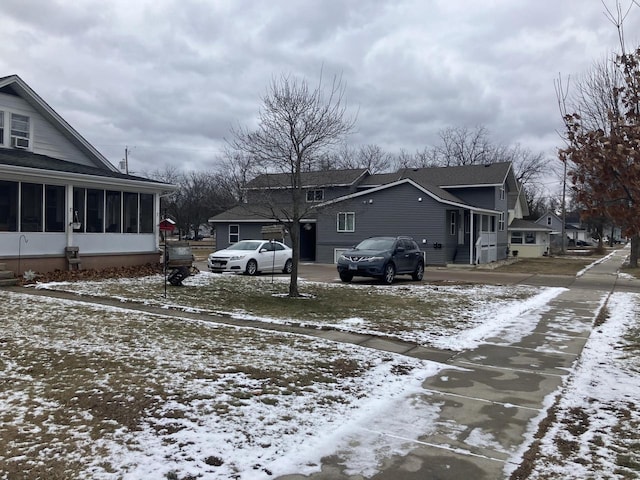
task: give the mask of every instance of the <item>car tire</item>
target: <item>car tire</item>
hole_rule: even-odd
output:
[[[351,282],[353,278],[353,274],[344,272],[340,272],[339,275],[341,281],[347,283]]]
[[[291,259],[288,259],[285,263],[283,271],[284,274],[291,274],[293,266],[292,261]]]
[[[412,279],[415,281],[422,281],[422,280],[424,276],[424,265],[422,261],[420,261],[416,267],[415,271],[412,274]]]
[[[387,263],[384,268],[384,272],[382,278],[383,283],[387,284],[388,285],[392,284],[395,278],[395,272],[396,274],[395,266],[391,263]]]
[[[253,276],[257,275],[258,271],[258,266],[256,260],[252,259],[248,261],[246,265],[245,272],[248,275]]]

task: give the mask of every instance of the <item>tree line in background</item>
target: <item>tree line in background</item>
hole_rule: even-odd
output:
[[[439,143],[414,153],[402,150],[398,153],[391,153],[374,144],[354,146],[341,142],[330,151],[323,151],[312,160],[301,163],[301,171],[366,168],[372,173],[392,173],[404,168],[414,168],[473,165],[509,161],[513,162],[516,176],[523,186],[532,219],[537,219],[548,210],[559,211],[560,195],[549,196],[544,184],[550,178],[558,178],[558,171],[543,152],[534,152],[519,145],[507,146],[493,142],[486,126],[470,127],[448,127],[439,132]],[[182,171],[174,166],[142,173],[148,178],[178,185],[179,189],[172,195],[163,199],[162,211],[175,220],[182,234],[190,237],[197,234],[198,226],[206,223],[209,218],[243,202],[243,187],[251,179],[267,170],[264,164],[256,165],[255,159],[257,152],[250,152],[249,147],[256,139],[246,138],[245,151],[230,147],[215,163],[219,167],[209,171]]]

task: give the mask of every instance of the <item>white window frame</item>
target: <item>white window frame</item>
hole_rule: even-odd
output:
[[[455,211],[451,211],[453,212],[450,212],[450,235],[456,235],[457,233],[457,224],[456,219],[457,215]]]
[[[306,191],[306,201],[309,203],[315,203],[324,201],[324,189],[311,189]]]
[[[240,228],[239,224],[229,224],[228,229],[228,237],[229,245],[236,243],[240,240]],[[236,231],[235,233],[232,233],[232,227],[235,227]],[[232,240],[232,235],[236,236],[236,240]]]
[[[515,244],[520,245],[524,244],[524,235],[522,231],[513,231],[511,234],[511,244]]]
[[[355,212],[337,212],[337,232],[343,233],[348,232],[355,232]],[[343,218],[343,223],[344,227],[341,229],[340,224],[341,226],[341,218]],[[349,226],[349,219],[351,219],[351,226]]]
[[[5,143],[4,139],[5,123],[5,116],[4,111],[0,110],[0,145],[4,145]]]
[[[30,116],[18,113],[12,112],[11,113],[10,117],[11,121],[11,135],[16,137],[29,139],[31,136],[31,120]],[[20,130],[14,129],[14,117],[23,117],[26,121],[26,130]],[[22,119],[18,121],[23,121]]]
[[[498,223],[498,230],[500,231],[504,231],[505,227],[505,212],[500,212]]]
[[[500,191],[499,196],[500,200],[504,200],[505,198],[505,188],[504,184],[500,187]]]

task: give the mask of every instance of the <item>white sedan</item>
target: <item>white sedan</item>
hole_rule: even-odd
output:
[[[243,240],[222,250],[217,251],[208,255],[208,268],[215,273],[233,272],[238,273],[244,273],[248,275],[255,275],[261,272],[281,271],[288,274],[292,269],[292,249],[280,242],[265,240]]]

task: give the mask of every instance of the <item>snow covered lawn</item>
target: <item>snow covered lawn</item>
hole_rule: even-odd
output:
[[[408,439],[426,432],[438,407],[419,403],[411,394],[420,390],[421,381],[437,372],[440,365],[298,335],[275,334],[249,328],[236,328],[75,302],[0,291],[0,478],[97,479],[130,479],[195,478],[258,478],[290,472],[318,470],[320,457],[339,451],[342,445],[359,443],[347,465],[356,472],[374,468],[385,454],[408,451]],[[372,418],[389,419],[384,429],[402,431],[404,440],[377,445],[364,430]]]
[[[397,284],[393,286],[332,284],[300,281],[300,289],[304,297],[294,300],[285,297],[288,287],[288,277],[251,277],[201,272],[185,280],[184,287],[168,287],[165,298],[162,275],[131,279],[113,279],[89,282],[63,282],[40,284],[36,288],[63,290],[85,295],[94,295],[164,307],[170,307],[205,313],[230,315],[247,321],[248,326],[255,320],[335,329],[345,331],[390,337],[427,346],[455,350],[472,348],[484,338],[513,322],[524,312],[541,306],[560,293],[562,289],[525,286],[499,286],[465,285],[435,286],[425,283]]]

